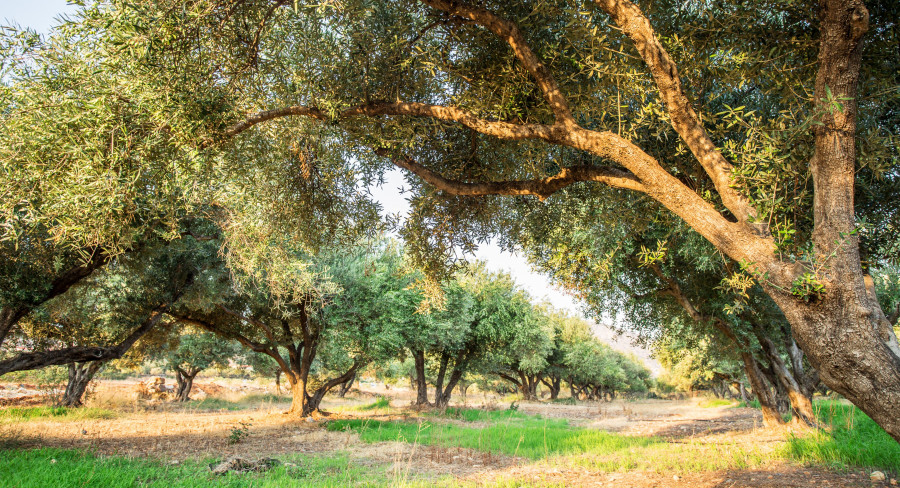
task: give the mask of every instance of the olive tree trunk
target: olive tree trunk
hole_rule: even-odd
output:
[[[413,350],[412,353],[414,359],[415,371],[415,383],[417,395],[416,402],[416,406],[424,406],[429,404],[427,382],[425,375],[425,362],[424,351],[420,350]]]
[[[67,385],[62,397],[59,402],[59,406],[72,407],[79,407],[83,406],[83,399],[88,386],[97,372],[105,365],[106,361],[93,361],[82,363],[70,363],[68,366],[68,380]]]
[[[176,392],[175,401],[182,402],[186,402],[190,400],[190,394],[192,389],[193,381],[196,376],[201,370],[200,368],[187,368],[175,367],[176,385]]]

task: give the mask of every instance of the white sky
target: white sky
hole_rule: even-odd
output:
[[[473,257],[485,262],[488,268],[494,271],[505,271],[511,274],[517,282],[537,300],[546,300],[558,308],[567,310],[573,314],[584,318],[579,305],[574,299],[551,284],[548,278],[533,271],[525,259],[519,255],[503,251],[492,243],[480,247]],[[57,24],[60,15],[73,12],[76,8],[63,0],[0,0],[0,25],[15,25],[32,28],[45,34],[53,25]],[[385,175],[385,184],[380,187],[369,188],[371,193],[382,205],[385,213],[406,215],[410,209],[405,196],[398,191],[405,183],[401,170],[394,170]],[[659,364],[649,358],[648,351],[631,345],[627,338],[616,338],[610,329],[600,325],[595,331],[599,337],[618,349],[637,353],[653,371],[659,371]]]

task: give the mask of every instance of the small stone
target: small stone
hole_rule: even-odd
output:
[[[680,480],[680,477],[677,475],[673,475],[673,480],[676,481]]]
[[[870,475],[870,480],[877,482],[879,481],[883,481],[887,478],[886,477],[884,473],[879,471],[873,471]]]
[[[56,464],[57,462],[57,460],[55,459],[51,459],[50,462],[50,464]]]
[[[890,478],[890,483],[892,486],[896,486],[898,484],[897,480],[892,478],[891,480]]]
[[[305,421],[310,423],[315,422],[315,418],[314,420],[313,417],[310,416],[305,418]]]

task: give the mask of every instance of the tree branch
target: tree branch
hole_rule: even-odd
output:
[[[163,304],[153,310],[145,321],[118,345],[112,346],[79,346],[56,350],[27,353],[20,354],[12,358],[0,362],[0,375],[15,371],[30,370],[56,365],[63,365],[76,362],[103,361],[118,359],[133,346],[136,341],[145,335],[160,321],[169,305]]]
[[[557,121],[566,125],[576,125],[567,101],[563,95],[554,77],[530,48],[517,25],[511,21],[500,17],[486,9],[454,0],[421,0],[427,5],[450,14],[471,20],[484,27],[509,44],[516,56],[529,72],[541,90],[545,99],[552,109]]]
[[[374,152],[378,155],[391,158],[394,164],[415,174],[434,187],[454,195],[467,196],[502,195],[531,195],[543,200],[556,192],[577,182],[588,181],[600,182],[611,186],[645,192],[644,186],[634,175],[626,171],[611,167],[575,166],[561,169],[556,175],[537,179],[488,182],[466,182],[448,179],[416,162],[408,156],[392,157],[388,150],[381,149]]]
[[[272,344],[277,345],[279,344],[272,330],[268,325],[261,321],[251,317],[247,317],[239,313],[235,312],[220,304],[216,306],[226,313],[238,319],[261,329]]]
[[[609,15],[619,28],[629,37],[647,65],[670,115],[672,126],[684,141],[712,181],[726,208],[742,222],[748,223],[749,219],[756,216],[756,209],[731,186],[733,166],[727,161],[710,138],[692,107],[682,87],[676,66],[658,39],[649,21],[637,6],[628,0],[594,0],[595,4]]]
[[[344,383],[354,376],[357,370],[365,364],[366,362],[360,358],[356,358],[351,368],[341,375],[328,381],[317,389],[317,393],[324,390],[323,394],[335,386]]]
[[[224,136],[231,137],[236,135],[260,123],[279,118],[290,116],[306,116],[326,121],[327,117],[318,109],[304,106],[292,106],[283,108],[258,112],[250,116],[244,120],[231,126],[224,132]]]

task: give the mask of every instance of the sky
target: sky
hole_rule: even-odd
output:
[[[575,315],[586,319],[577,301],[553,285],[547,277],[532,270],[526,259],[519,255],[501,250],[499,246],[491,243],[480,247],[472,258],[484,261],[491,271],[505,271],[512,275],[517,283],[538,301],[547,301],[557,308],[566,310]],[[41,33],[46,33],[57,23],[60,15],[74,12],[76,8],[63,0],[0,0],[0,25],[15,25],[32,28]],[[398,168],[385,175],[385,182],[382,186],[369,189],[373,197],[380,202],[385,213],[406,215],[410,208],[405,196],[398,190],[406,184],[403,175]],[[648,351],[632,345],[627,337],[619,337],[609,328],[601,324],[596,324],[594,331],[597,336],[619,350],[637,353],[655,373],[659,371],[659,364],[649,358]]]

